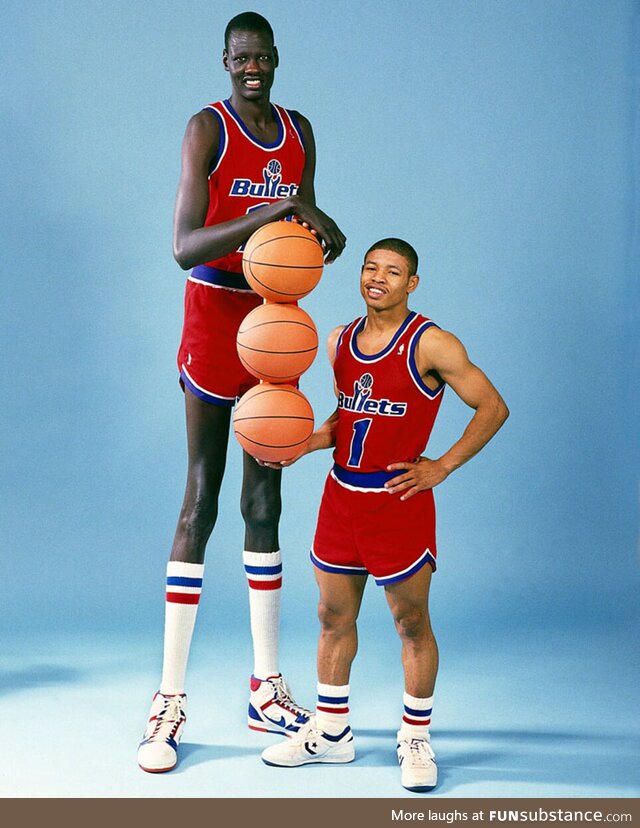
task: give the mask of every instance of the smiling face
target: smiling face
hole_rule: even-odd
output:
[[[278,54],[270,36],[265,32],[234,30],[229,35],[228,46],[223,52],[223,66],[231,74],[232,94],[246,100],[256,101],[264,98],[269,99],[270,90],[273,84],[275,71],[278,64]]]
[[[390,250],[379,248],[367,252],[361,272],[361,281],[360,285],[361,293],[368,307],[377,310],[388,310],[401,306],[407,307],[408,295],[416,289],[420,278],[416,274],[411,274],[408,260],[402,255]]]

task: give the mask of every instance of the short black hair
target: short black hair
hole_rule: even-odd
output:
[[[417,274],[418,268],[418,255],[415,249],[407,242],[398,238],[386,238],[375,243],[369,248],[365,254],[364,260],[373,251],[377,249],[382,249],[394,252],[402,256],[407,262],[409,269],[409,274],[413,275]]]
[[[237,15],[230,20],[225,29],[224,38],[225,49],[228,49],[229,39],[232,32],[239,31],[246,31],[258,33],[264,33],[270,37],[272,44],[274,44],[274,34],[271,26],[267,19],[258,13],[249,11]]]

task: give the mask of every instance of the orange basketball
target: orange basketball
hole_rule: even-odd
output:
[[[252,310],[241,323],[237,337],[237,350],[241,361],[248,371],[260,379],[278,383],[286,383],[298,378],[312,363],[318,350],[318,337],[316,328],[310,316],[296,305],[266,303]]]
[[[291,459],[303,449],[313,431],[314,419],[312,408],[304,395],[291,385],[276,385],[268,383],[262,383],[246,392],[240,400],[234,412],[233,423],[235,435],[242,446],[249,454],[263,461],[278,462]]]
[[[250,285],[257,293],[270,302],[291,303],[307,295],[317,284],[321,276],[323,268],[323,248],[315,236],[302,225],[287,221],[277,221],[262,226],[250,237],[245,246],[242,263],[245,277]]]

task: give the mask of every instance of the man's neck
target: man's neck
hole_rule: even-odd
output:
[[[269,97],[262,98],[255,101],[246,100],[240,96],[236,97],[233,92],[230,99],[231,104],[243,121],[255,124],[258,126],[263,127],[274,120],[271,104]]]
[[[407,305],[387,309],[379,310],[374,308],[368,307],[365,329],[373,335],[381,335],[390,331],[398,328],[406,318],[410,311]]]

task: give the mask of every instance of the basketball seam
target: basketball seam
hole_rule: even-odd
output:
[[[253,420],[274,419],[299,420],[304,421],[313,422],[313,417],[309,417],[300,415],[255,415],[248,417],[238,417],[234,418],[234,423],[248,420],[255,421]]]
[[[287,265],[270,262],[257,261],[253,259],[243,259],[251,265],[255,264],[255,265],[268,267],[276,269],[291,269],[300,270],[304,269],[315,270],[323,270],[323,265]]]
[[[300,354],[300,355],[308,353],[312,351],[317,351],[317,346],[309,348],[293,351],[277,351],[266,349],[255,348],[244,344],[245,343],[238,343],[238,346],[252,352],[259,353],[273,354],[274,356],[295,355]]]
[[[308,404],[308,402],[302,393],[292,388],[291,390],[283,388],[279,388],[275,389],[271,388],[269,389],[264,389],[255,393],[251,398],[251,400],[265,393],[270,393],[274,391],[278,391],[282,393],[293,394],[296,398],[302,397]],[[242,399],[241,398],[236,407],[236,415],[246,400],[244,400],[244,394]]]
[[[251,260],[244,260],[243,258],[243,262],[246,261],[252,278],[260,285],[272,293],[278,294],[284,296],[294,296],[299,297],[301,296],[300,291],[288,292],[277,290],[271,287],[263,282],[254,274]],[[303,296],[307,295],[311,291],[307,291],[301,295]]]
[[[281,241],[289,239],[296,239],[301,241],[304,243],[311,243],[318,246],[322,251],[322,247],[319,241],[312,237],[310,238],[304,235],[290,234],[292,235],[281,236],[277,236],[261,241],[250,249],[256,250],[265,245],[275,241]],[[265,225],[266,228],[268,225]]]
[[[240,434],[244,439],[256,446],[261,446],[266,448],[279,449],[285,449],[294,447],[302,444],[306,442],[308,438],[301,440],[297,441],[294,443],[274,446],[270,444],[261,443],[250,438],[240,432],[235,431],[236,435]]]

